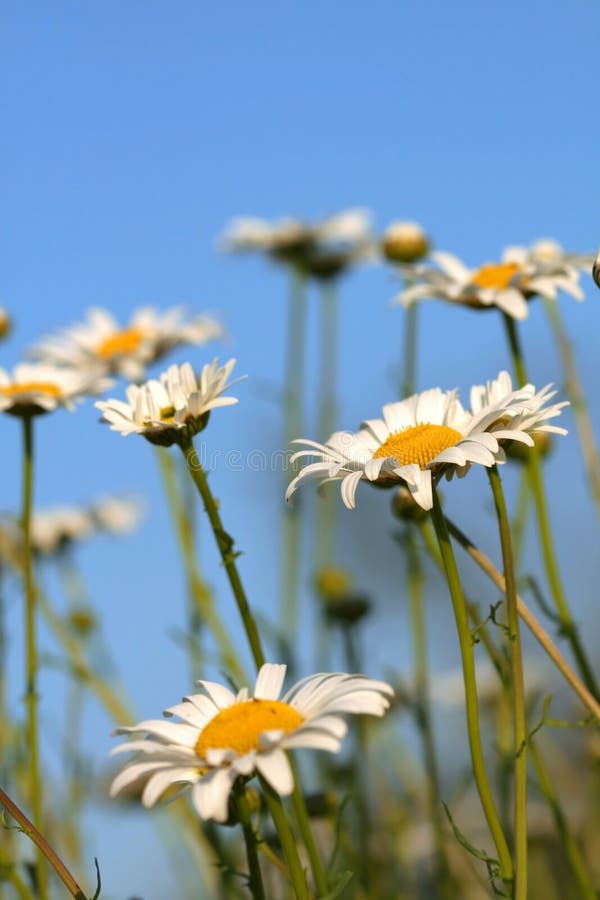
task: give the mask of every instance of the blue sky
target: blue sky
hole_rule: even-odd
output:
[[[280,442],[278,395],[282,375],[286,284],[282,273],[257,259],[231,259],[216,253],[216,237],[236,214],[320,216],[356,204],[372,209],[377,230],[394,218],[419,219],[440,246],[474,263],[496,256],[505,245],[551,236],[573,249],[592,251],[598,243],[597,111],[599,6],[591,0],[571,3],[333,3],[68,2],[4,4],[0,22],[1,110],[0,300],[16,317],[15,336],[1,348],[3,364],[12,364],[38,336],[79,319],[90,304],[104,304],[122,318],[141,303],[216,310],[227,325],[231,337],[214,352],[237,356],[239,370],[250,378],[237,388],[240,406],[213,416],[207,438],[216,447],[276,449]],[[74,415],[58,413],[39,423],[37,496],[41,504],[79,502],[106,491],[132,490],[149,496],[150,514],[141,532],[122,544],[102,540],[82,550],[81,564],[102,614],[107,636],[140,714],[155,715],[190,686],[186,660],[169,635],[182,622],[182,579],[150,446],[134,438],[124,440],[99,426],[89,403]],[[374,267],[358,271],[342,285],[340,426],[351,427],[394,397],[394,369],[398,364],[403,317],[387,304],[396,287],[388,271]],[[276,608],[280,480],[272,474],[214,472],[213,485],[223,501],[223,515],[245,553],[241,562],[251,595],[266,613]],[[422,313],[420,386],[463,387],[493,376],[508,362],[499,324],[494,319],[430,304]],[[574,439],[569,439],[552,460],[552,505],[557,514],[564,572],[585,609],[585,587],[596,573],[597,536]],[[102,864],[107,897],[162,898],[171,873],[160,853],[138,864],[122,855],[122,841],[142,844],[149,830],[143,822],[107,813],[90,817],[90,841]],[[356,575],[361,588],[373,587],[381,608],[390,609],[392,541],[386,499],[365,490],[360,497],[374,540],[364,545],[364,518],[341,510],[340,559],[361,558],[365,565]],[[596,291],[588,280],[585,305],[563,297],[563,311],[576,345],[588,394],[597,385],[599,326]],[[524,330],[532,377],[538,384],[561,377],[541,307],[533,306]],[[473,478],[461,493],[447,489],[458,518],[476,525],[484,507],[486,533],[494,540],[484,478]],[[15,421],[0,422],[4,452],[3,509],[18,503],[19,451]],[[391,606],[398,623],[398,641],[388,647],[380,611],[366,645],[408,669],[408,645],[401,603]],[[88,743],[100,762],[110,746],[109,723],[90,703],[86,721]],[[208,534],[201,550],[228,617],[232,608]],[[48,671],[44,702],[47,717],[64,692],[63,676]],[[448,629],[447,609],[434,590],[431,623],[434,640]],[[316,298],[312,296],[308,391],[316,396],[315,352]],[[15,698],[19,697],[19,609],[13,599]],[[436,666],[454,664],[452,648],[440,647]],[[314,429],[314,400],[310,400],[307,430]],[[189,354],[198,366],[212,351]]]

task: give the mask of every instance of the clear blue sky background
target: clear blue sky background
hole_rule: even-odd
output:
[[[78,319],[90,304],[104,304],[123,317],[142,302],[219,311],[231,337],[216,353],[236,356],[248,380],[237,388],[240,406],[215,414],[205,437],[215,447],[270,450],[280,445],[278,394],[281,385],[285,312],[283,275],[260,260],[225,258],[215,251],[215,238],[236,214],[321,216],[355,204],[372,209],[378,230],[394,218],[418,219],[431,231],[438,247],[454,251],[473,264],[497,256],[504,245],[552,236],[569,248],[590,251],[598,244],[598,98],[600,6],[593,0],[556,4],[538,2],[322,3],[86,2],[53,1],[3,5],[0,23],[1,141],[0,300],[16,317],[15,336],[2,349],[2,363],[11,364],[40,335]],[[152,449],[137,438],[122,439],[98,424],[89,403],[73,416],[61,412],[40,421],[37,496],[40,504],[79,502],[104,491],[133,490],[149,497],[150,513],[141,532],[122,543],[99,541],[82,551],[81,562],[125,681],[141,715],[154,716],[189,688],[188,662],[170,635],[182,623],[183,595],[179,562],[166,520]],[[344,282],[342,302],[340,425],[351,428],[394,396],[394,369],[398,364],[403,314],[387,305],[396,288],[386,269],[366,268]],[[379,659],[366,667],[378,675],[380,654],[406,672],[410,664],[402,599],[394,595],[393,545],[386,496],[363,490],[356,514],[341,512],[340,560],[353,561],[359,587],[373,588],[380,607],[366,646]],[[252,597],[267,615],[277,607],[277,530],[282,499],[278,474],[216,471],[213,480],[227,522],[245,553],[241,564]],[[497,319],[429,304],[422,317],[420,386],[467,386],[495,375],[508,361]],[[100,857],[107,897],[165,900],[174,877],[144,817],[105,812],[87,818],[91,852]],[[553,509],[558,519],[561,561],[581,615],[596,572],[597,536],[574,437],[563,444],[551,464]],[[587,303],[561,300],[590,396],[598,383],[599,298],[589,280]],[[534,305],[524,331],[533,379],[539,384],[561,378],[542,309]],[[494,541],[484,477],[478,476],[446,492],[454,514]],[[2,508],[14,508],[19,498],[19,449],[16,422],[0,421],[3,456]],[[110,746],[108,719],[90,702],[86,719],[86,744],[100,767]],[[50,670],[44,675],[43,707],[50,749],[58,740],[53,716],[64,695],[64,675]],[[229,619],[232,607],[209,539],[202,553]],[[446,635],[450,623],[443,596],[432,595],[432,639]],[[20,695],[20,614],[13,598],[14,698]],[[436,668],[455,664],[454,647],[437,642]],[[308,390],[317,393],[313,346]],[[198,365],[213,354],[212,348],[188,355]],[[311,401],[306,434],[314,434],[314,405]]]

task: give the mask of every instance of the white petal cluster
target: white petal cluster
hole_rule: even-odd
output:
[[[113,535],[118,536],[131,532],[137,527],[144,513],[144,505],[142,501],[134,497],[108,496],[99,499],[91,505],[89,511],[97,529]]]
[[[147,367],[160,359],[174,348],[188,344],[200,345],[223,336],[223,327],[209,315],[200,315],[188,320],[183,309],[177,306],[162,312],[149,307],[143,307],[135,311],[126,325],[120,324],[108,310],[98,307],[88,309],[86,320],[42,341],[31,349],[31,355],[38,359],[58,365],[84,370],[91,367],[102,368],[105,373],[118,374],[132,381],[139,381],[144,378]]]
[[[184,434],[191,436],[204,427],[208,413],[215,408],[232,405],[238,402],[236,398],[222,395],[231,385],[229,379],[236,360],[232,359],[221,367],[216,359],[202,368],[200,375],[196,375],[190,363],[170,366],[157,380],[152,379],[141,385],[130,385],[126,391],[127,400],[109,399],[95,404],[102,412],[104,421],[114,430],[124,435],[141,434],[153,442],[167,444],[173,443]]]
[[[348,728],[341,715],[352,714],[383,715],[389,706],[393,690],[388,684],[362,676],[337,673],[313,675],[297,683],[280,701],[298,714],[299,724],[292,730],[272,729],[261,732],[257,746],[242,755],[227,746],[208,748],[204,757],[199,757],[196,750],[202,732],[221,712],[253,699],[279,701],[286,670],[286,665],[264,664],[258,673],[252,697],[246,688],[235,694],[222,685],[208,681],[197,682],[203,692],[183,698],[183,702],[165,710],[164,716],[176,717],[181,721],[148,720],[131,727],[117,729],[116,734],[144,734],[143,738],[117,746],[112,753],[135,752],[134,756],[114,779],[110,792],[112,797],[128,786],[145,782],[141,801],[145,807],[152,807],[166,790],[173,785],[192,785],[192,801],[202,819],[227,820],[229,796],[236,779],[258,773],[281,795],[291,794],[294,785],[292,771],[285,751],[304,747],[338,752]]]
[[[105,388],[108,383],[105,376],[97,370],[80,371],[43,363],[20,363],[15,366],[11,373],[0,368],[0,410],[18,415],[37,414],[49,412],[60,406],[72,410],[77,401],[88,395]]]
[[[304,439],[293,442],[304,446],[291,459],[310,460],[289,485],[286,495],[288,502],[300,484],[309,479],[340,481],[342,501],[349,508],[354,508],[357,487],[361,480],[386,485],[405,484],[416,502],[424,509],[431,509],[433,502],[432,488],[434,479],[444,474],[450,479],[455,473],[462,477],[474,462],[487,467],[505,462],[504,442],[513,440],[533,446],[532,433],[543,431],[565,434],[567,430],[547,423],[559,414],[567,402],[547,405],[555,393],[547,386],[538,392],[529,384],[513,392],[509,373],[501,372],[498,378],[486,384],[473,387],[471,391],[471,411],[464,409],[455,392],[435,388],[383,407],[382,418],[365,421],[358,432],[335,432],[324,445]],[[420,425],[446,426],[459,434],[456,443],[436,454],[423,465],[415,463],[405,464],[393,456],[376,455],[388,439]]]
[[[584,299],[579,282],[580,271],[591,270],[592,258],[581,254],[569,254],[554,242],[544,241],[527,248],[518,246],[507,247],[499,263],[487,263],[477,269],[471,269],[455,256],[447,252],[432,252],[431,258],[435,265],[423,264],[409,267],[410,284],[394,298],[394,302],[407,306],[424,299],[435,298],[480,309],[496,307],[515,319],[525,319],[528,315],[528,300],[537,295],[556,300],[559,291],[564,291],[578,300]],[[493,270],[497,272],[497,283],[494,278]]]

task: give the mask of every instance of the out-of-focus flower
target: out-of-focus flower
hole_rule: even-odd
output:
[[[91,505],[89,512],[95,524],[98,529],[118,536],[134,530],[138,525],[143,515],[144,505],[140,500],[133,497],[110,496],[99,499]]]
[[[8,313],[4,308],[0,307],[0,340],[3,340],[9,336],[12,329],[12,321]]]
[[[133,784],[145,781],[141,803],[151,808],[171,785],[192,785],[192,800],[200,817],[222,822],[227,820],[229,796],[236,780],[259,773],[279,795],[290,795],[295,782],[285,750],[306,747],[337,753],[348,728],[341,716],[347,714],[383,715],[388,708],[393,690],[388,684],[359,675],[335,674],[318,674],[302,680],[280,699],[286,665],[264,664],[258,673],[252,698],[246,687],[234,695],[228,688],[209,681],[197,682],[204,692],[184,698],[183,702],[167,709],[165,715],[178,717],[181,721],[148,720],[131,727],[118,729],[116,734],[145,734],[144,738],[120,745],[112,752],[135,752],[134,756],[114,779],[111,788],[112,797]]]
[[[474,462],[488,467],[506,460],[501,443],[511,440],[533,445],[531,433],[545,431],[566,434],[565,429],[547,424],[568,402],[546,405],[554,395],[547,386],[537,393],[531,384],[513,392],[509,374],[503,371],[496,380],[472,388],[470,413],[461,406],[455,390],[444,392],[438,387],[383,407],[383,418],[365,421],[359,432],[335,432],[325,445],[303,439],[294,442],[305,446],[291,459],[312,459],[291,482],[286,493],[288,502],[302,481],[309,479],[340,480],[343,503],[349,508],[354,508],[357,485],[362,479],[382,486],[394,486],[404,483],[417,503],[424,509],[432,508],[432,479],[455,474],[463,476]]]
[[[80,371],[42,363],[21,363],[16,365],[11,373],[0,368],[0,410],[18,416],[30,416],[49,412],[60,406],[72,410],[76,402],[88,394],[96,392],[98,385],[106,385],[106,379],[96,371]]]
[[[206,315],[200,315],[187,320],[183,309],[177,306],[162,313],[150,307],[141,308],[134,312],[128,324],[121,325],[107,309],[93,307],[88,311],[87,320],[43,340],[31,349],[31,354],[38,359],[55,364],[84,369],[94,366],[112,374],[117,374],[134,381],[142,380],[149,365],[161,359],[174,348],[189,344],[201,345],[224,336],[222,326],[214,319]]]
[[[295,218],[286,218],[271,223],[265,220],[252,217],[241,217],[233,220],[221,240],[221,248],[227,252],[263,252],[276,260],[299,267],[315,277],[325,279],[337,276],[345,269],[369,257],[372,253],[372,244],[369,213],[361,209],[349,209],[315,223],[307,223]]]
[[[89,511],[85,508],[71,507],[57,507],[44,510],[35,510],[32,516],[31,527],[31,536],[32,548],[34,552],[43,555],[52,555],[70,544],[78,542],[90,536],[94,529],[94,523]]]
[[[527,301],[538,294],[555,300],[560,289],[579,300],[584,297],[579,284],[579,273],[584,257],[562,251],[553,256],[548,252],[550,248],[534,245],[530,249],[522,247],[510,247],[506,249],[500,262],[485,264],[475,269],[468,268],[455,256],[446,252],[433,252],[430,257],[436,265],[427,264],[412,266],[409,271],[412,283],[397,295],[395,301],[407,307],[421,299],[436,298],[477,309],[497,307],[515,319],[525,319],[528,314]]]
[[[428,255],[430,248],[430,241],[426,232],[418,223],[407,221],[394,221],[385,231],[381,240],[381,252],[388,261],[395,263],[412,264]]]
[[[141,385],[130,385],[126,390],[127,402],[116,399],[100,401],[95,404],[103,413],[102,421],[107,422],[111,428],[125,436],[134,433],[141,434],[153,443],[168,446],[183,439],[189,439],[205,427],[211,409],[232,405],[238,402],[237,398],[222,395],[234,382],[229,383],[229,377],[235,364],[235,358],[219,368],[217,359],[205,366],[197,377],[190,363],[172,366],[160,376],[160,380],[150,380]]]

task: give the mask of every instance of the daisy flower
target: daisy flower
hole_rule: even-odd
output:
[[[221,240],[221,248],[227,252],[264,252],[277,260],[302,266],[318,277],[332,277],[346,267],[367,255],[370,244],[370,215],[363,209],[349,209],[315,223],[307,223],[291,217],[272,222],[254,217],[240,217],[233,220]]]
[[[236,398],[222,395],[234,382],[229,382],[229,377],[235,364],[234,358],[220,368],[217,359],[204,366],[198,377],[190,364],[173,365],[156,380],[152,379],[141,385],[130,385],[126,391],[127,401],[111,399],[94,404],[103,412],[102,420],[124,436],[135,433],[144,435],[151,442],[167,446],[184,438],[188,439],[205,427],[210,411],[215,408],[232,405],[238,402]]]
[[[32,517],[31,528],[31,541],[34,552],[43,555],[53,555],[66,546],[89,537],[94,529],[94,522],[88,510],[76,507],[60,507],[35,511]]]
[[[478,309],[496,307],[515,319],[525,319],[528,314],[527,301],[537,294],[556,300],[558,291],[562,290],[581,300],[583,295],[579,286],[579,267],[573,262],[584,258],[563,253],[551,259],[546,250],[535,244],[533,248],[511,247],[506,249],[499,263],[486,263],[476,269],[469,269],[455,256],[446,252],[433,252],[431,258],[437,266],[423,265],[412,266],[408,271],[411,279],[417,281],[401,291],[394,301],[407,307],[420,300],[433,297]]]
[[[86,394],[94,393],[106,386],[107,381],[99,372],[90,370],[86,372],[42,363],[20,363],[15,366],[12,373],[0,368],[0,410],[17,416],[34,415],[50,412],[60,406],[70,410],[74,408],[75,403]]]
[[[31,350],[32,356],[47,362],[81,368],[93,365],[101,367],[106,371],[136,381],[143,379],[147,367],[161,358],[174,348],[186,344],[203,344],[223,336],[223,328],[210,316],[200,315],[186,322],[183,310],[178,306],[161,313],[149,307],[139,308],[126,325],[120,324],[108,310],[95,307],[88,311],[87,320],[43,340]]]
[[[292,456],[292,461],[311,459],[289,485],[286,495],[288,502],[300,483],[308,479],[340,480],[342,500],[348,508],[354,508],[356,489],[361,480],[385,486],[406,485],[417,504],[426,510],[432,509],[432,482],[443,474],[450,479],[455,472],[462,477],[474,462],[487,467],[506,461],[501,444],[512,439],[533,446],[531,434],[542,430],[565,434],[566,430],[547,423],[568,403],[546,404],[554,395],[549,386],[537,392],[531,384],[513,392],[509,374],[502,371],[496,380],[473,388],[471,394],[472,409],[468,412],[461,404],[455,390],[445,391],[435,388],[383,407],[383,418],[365,421],[358,432],[335,432],[324,445],[305,439],[294,441],[305,448]]]
[[[130,497],[111,496],[98,499],[90,508],[89,513],[95,524],[99,530],[118,536],[130,532],[138,526],[143,514],[143,504],[140,500]]]
[[[192,801],[201,818],[224,822],[228,816],[228,799],[237,778],[248,778],[258,773],[281,795],[290,795],[295,784],[286,751],[304,747],[338,752],[348,728],[341,716],[347,714],[384,715],[394,691],[388,684],[362,676],[338,673],[313,675],[300,681],[280,699],[286,665],[264,664],[259,671],[252,696],[246,687],[235,694],[222,685],[208,681],[197,682],[203,692],[183,698],[183,702],[165,710],[164,716],[177,717],[180,721],[149,720],[127,728],[119,728],[115,734],[144,734],[143,738],[119,745],[112,752],[135,752],[134,756],[114,779],[110,791],[112,797],[133,784],[143,782],[142,804],[150,808],[173,785],[191,785]]]

